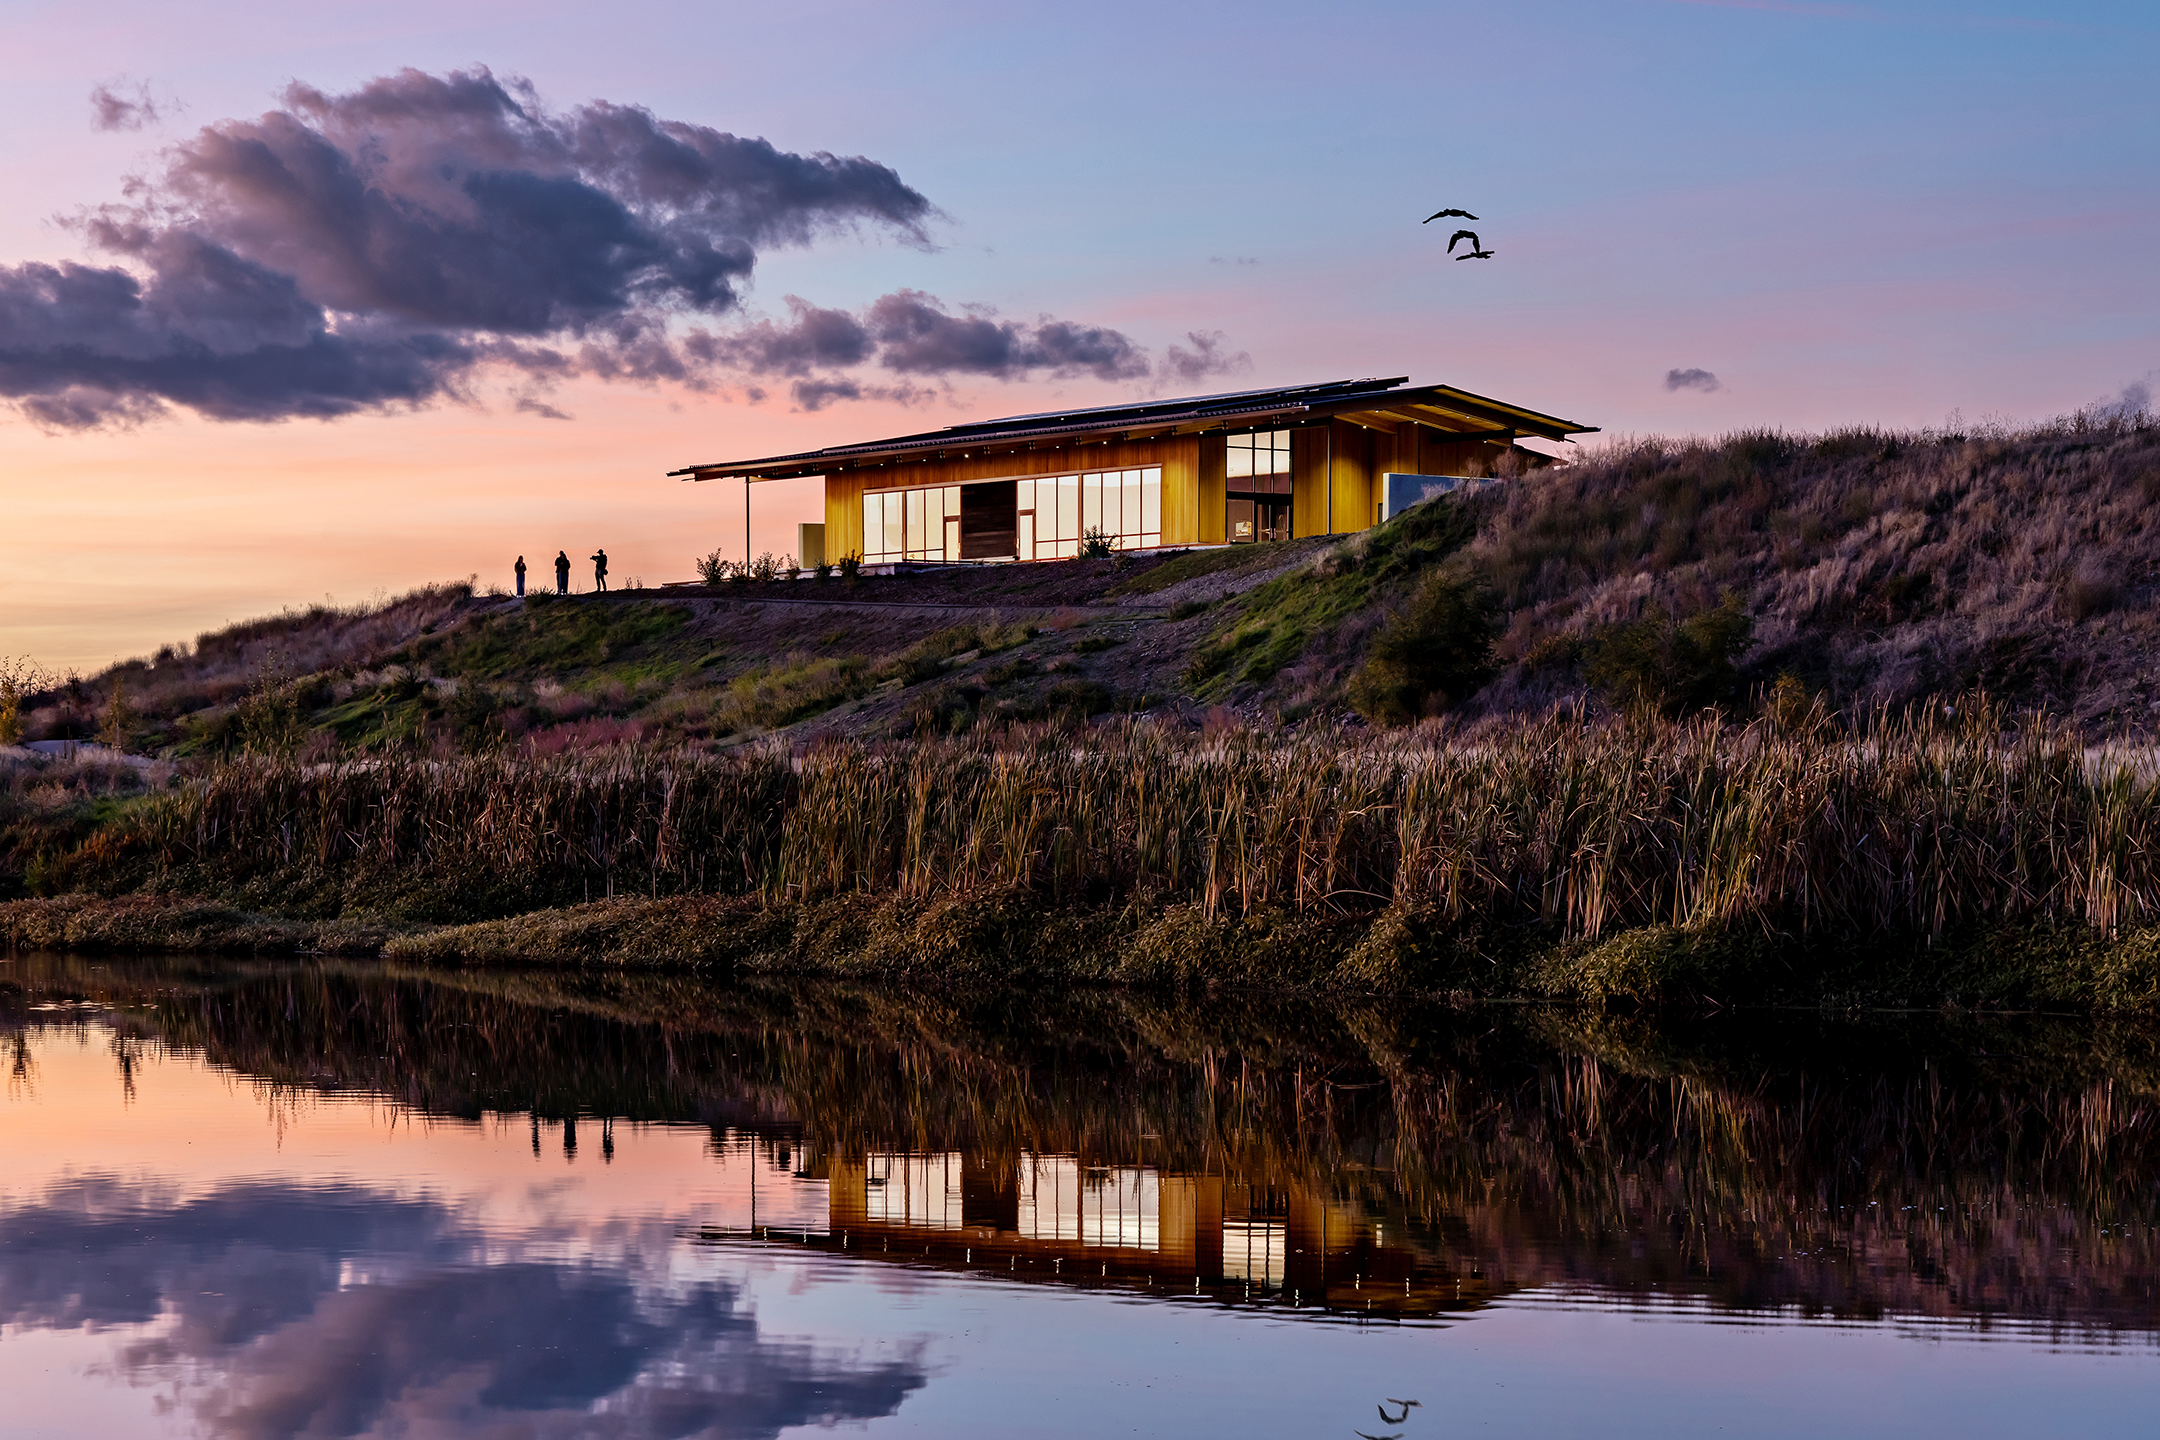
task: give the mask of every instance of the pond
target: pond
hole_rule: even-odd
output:
[[[24,957],[0,962],[0,1036],[10,1053],[0,1132],[0,1430],[9,1436],[769,1436],[809,1427],[934,1436],[2093,1436],[2160,1432],[2160,1035],[2078,1018],[1750,1013],[1672,1022],[1527,1007],[1385,1006],[1094,991],[987,993],[490,970],[428,973],[371,965]]]

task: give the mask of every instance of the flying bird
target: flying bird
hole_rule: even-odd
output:
[[[1376,1436],[1370,1435],[1365,1432],[1353,1430],[1353,1434],[1359,1437],[1359,1440],[1403,1440],[1403,1432],[1397,1432],[1393,1435],[1387,1436]]]
[[[1463,209],[1449,208],[1437,212],[1421,223],[1429,224],[1432,220],[1447,217],[1458,217],[1470,219],[1474,221],[1480,218]]]
[[[1400,1401],[1389,1396],[1386,1402],[1401,1407],[1401,1413],[1393,1417],[1388,1416],[1384,1405],[1376,1407],[1384,1424],[1391,1426],[1401,1425],[1406,1422],[1410,1408],[1420,1406],[1420,1402],[1414,1399]]]
[[[1465,229],[1456,231],[1450,238],[1448,250],[1451,255],[1457,244],[1466,238],[1470,241],[1472,247],[1471,251],[1455,257],[1458,260],[1477,258],[1490,258],[1495,252],[1484,249],[1478,235],[1474,232]]]

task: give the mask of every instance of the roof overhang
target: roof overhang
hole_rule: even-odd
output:
[[[959,425],[937,431],[786,455],[686,467],[668,474],[686,480],[741,478],[751,481],[818,476],[897,464],[1015,453],[1082,444],[1169,438],[1211,432],[1293,427],[1340,419],[1392,433],[1409,424],[1455,440],[1510,444],[1525,435],[1559,441],[1597,429],[1442,385],[1405,387],[1407,376],[1178,399],[1067,412],[1053,412]]]

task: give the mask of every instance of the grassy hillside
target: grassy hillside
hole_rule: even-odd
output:
[[[2097,732],[2148,734],[2160,720],[2160,553],[2149,516],[2160,497],[2160,431],[2143,418],[2085,416],[2009,433],[1746,433],[1715,441],[1639,440],[1480,493],[1437,501],[1349,540],[978,569],[519,600],[442,585],[361,610],[312,609],[239,625],[28,696],[21,717],[27,738],[111,736],[135,752],[180,759],[245,751],[325,756],[357,748],[555,751],[636,741],[719,749],[779,731],[798,743],[836,734],[893,737],[1109,711],[1335,723],[1353,712],[1389,724],[1450,708],[1490,716],[1540,711],[1578,696],[1615,709],[1647,703],[1676,715],[1714,705],[1736,720],[1769,704],[1848,713],[1982,689],[2018,708],[2047,708]]]

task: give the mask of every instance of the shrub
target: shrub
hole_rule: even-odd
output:
[[[1492,596],[1473,575],[1438,569],[1421,581],[1408,604],[1385,623],[1350,682],[1348,698],[1361,715],[1378,725],[1400,725],[1458,703],[1483,685],[1494,673],[1492,649],[1496,631],[1496,607]]]
[[[1044,704],[1049,714],[1088,717],[1114,710],[1118,704],[1116,692],[1106,685],[1093,679],[1062,680],[1053,684],[1044,692]]]
[[[707,585],[719,585],[729,578],[732,568],[731,563],[723,558],[720,551],[716,550],[694,562],[701,582]]]
[[[1677,621],[1665,607],[1653,604],[1635,621],[1599,627],[1585,639],[1583,671],[1585,680],[1614,704],[1631,709],[1650,709],[1672,714],[1714,706],[1731,700],[1739,690],[1737,659],[1752,643],[1753,625],[1736,591],[1726,590],[1718,606]]]
[[[859,554],[851,553],[842,556],[838,563],[839,572],[843,580],[852,581],[859,577],[862,562]]]
[[[22,739],[21,711],[23,702],[28,696],[51,686],[53,680],[27,658],[0,658],[0,745],[17,745]]]
[[[1084,533],[1079,544],[1079,556],[1086,558],[1107,558],[1114,553],[1114,541],[1099,527],[1089,527]]]

